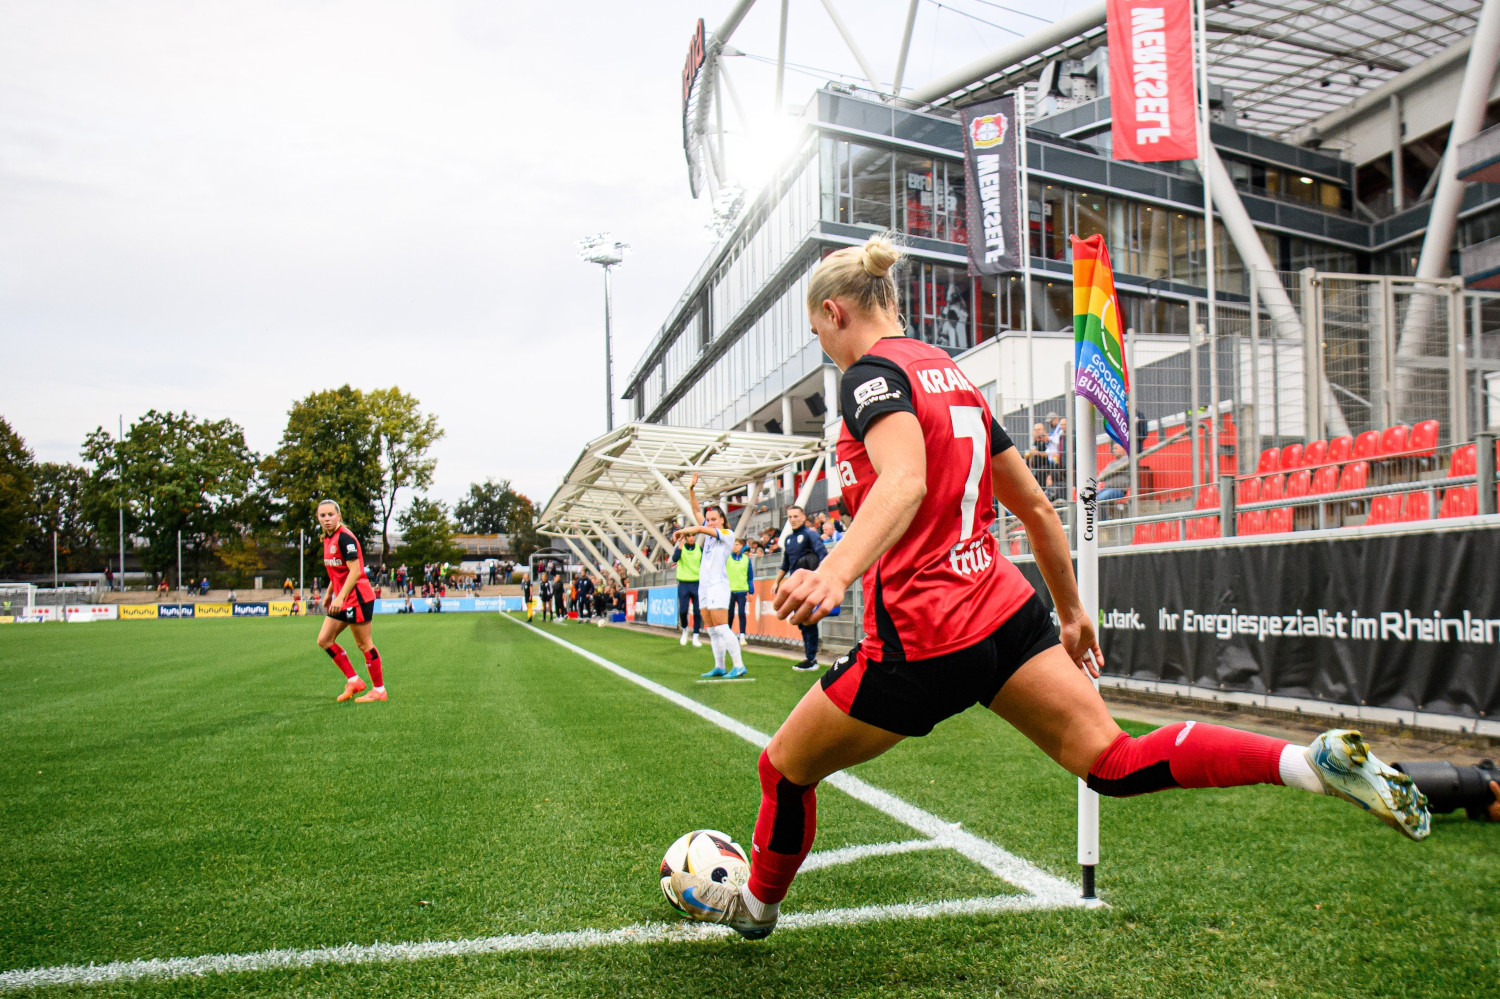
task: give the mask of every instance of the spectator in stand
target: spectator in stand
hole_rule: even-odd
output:
[[[105,573],[106,588],[112,591],[114,588],[114,574],[111,566],[107,566]]]
[[[1045,488],[1052,485],[1051,472],[1056,468],[1046,454],[1052,442],[1044,424],[1039,422],[1033,425],[1030,447],[1021,456],[1036,478],[1039,486]]]
[[[1125,464],[1101,478],[1096,498],[1100,504],[1113,503],[1126,498],[1129,479],[1129,465]],[[1125,450],[1117,444],[1111,444],[1110,465],[1127,457]],[[1109,516],[1110,508],[1101,507],[1100,512],[1101,520]]]
[[[781,566],[773,585],[773,597],[785,578],[800,569],[815,571],[828,552],[821,538],[806,522],[805,511],[799,506],[794,505],[788,508],[788,525],[790,529],[785,541]],[[819,646],[818,628],[816,624],[799,626],[804,644],[805,659],[792,667],[798,671],[809,671],[818,668],[816,658]]]
[[[159,595],[164,596],[167,594],[169,589],[167,580],[164,575],[157,587]]]
[[[300,616],[302,611],[302,596],[300,590],[295,590],[292,596],[292,606],[290,612],[292,616]]]
[[[284,578],[282,586],[284,596],[289,596],[295,587],[292,579],[288,576]]]
[[[733,631],[737,611],[739,620],[739,642],[741,646],[747,645],[747,613],[748,597],[754,585],[754,570],[751,556],[742,539],[736,537],[731,555],[726,563],[727,572],[730,588],[729,625]]]
[[[837,529],[834,522],[830,520],[825,520],[822,525],[820,536],[826,548],[830,548],[840,540],[843,536],[842,532]]]
[[[398,613],[409,614],[414,613],[414,608],[412,598],[409,594],[404,599],[403,607]]]
[[[210,587],[209,579],[205,575],[199,584],[200,596],[205,596],[208,594]]]
[[[237,596],[234,588],[229,588],[227,600],[231,605],[237,603]]]
[[[695,535],[689,537],[674,549],[671,559],[677,577],[679,624],[681,631],[679,645],[686,645],[689,637],[688,624],[688,606],[692,605],[693,629],[691,635],[693,647],[702,647],[700,636],[703,629],[701,608],[698,603],[700,570],[702,550],[695,540]]]

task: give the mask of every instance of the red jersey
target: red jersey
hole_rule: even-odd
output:
[[[362,549],[357,539],[346,527],[341,527],[333,535],[323,537],[324,562],[330,581],[330,591],[336,594],[341,592],[350,572],[346,563],[352,561],[358,561],[358,580],[351,596],[365,602],[374,601],[373,589],[364,572]]]
[[[854,515],[877,478],[862,441],[873,420],[890,412],[913,412],[922,428],[926,451],[926,496],[904,535],[863,576],[865,653],[876,661],[922,660],[971,646],[990,635],[1036,592],[1017,569],[1002,556],[990,528],[994,521],[990,457],[1015,445],[992,418],[985,400],[943,350],[908,337],[882,338],[844,373],[840,391],[843,422],[837,448],[839,482],[849,511]]]

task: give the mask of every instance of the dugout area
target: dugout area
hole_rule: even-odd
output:
[[[488,616],[382,619],[379,636],[393,698],[383,705],[334,705],[335,681],[306,621],[203,622],[188,632],[166,621],[105,630],[43,626],[9,632],[0,656],[0,715],[15,747],[4,768],[4,972],[106,962],[567,933],[676,925],[653,876],[662,850],[683,830],[715,824],[746,842],[757,801],[752,744],[519,625]],[[1441,818],[1428,842],[1414,845],[1349,806],[1267,787],[1104,801],[1100,890],[1108,908],[986,912],[785,927],[764,943],[671,939],[578,946],[350,964],[334,956],[313,966],[71,986],[81,994],[118,995],[680,995],[728,994],[951,995],[1482,995],[1496,977],[1493,827]],[[1075,782],[999,721],[976,709],[854,771],[855,777],[1061,878],[1073,877]],[[758,731],[770,732],[811,681],[772,657],[748,654],[754,684],[697,684],[705,653],[650,634],[562,625],[549,632]],[[1017,894],[954,850],[930,849],[868,857],[807,872],[792,889],[787,915]],[[911,840],[913,830],[836,788],[820,788],[819,852]]]

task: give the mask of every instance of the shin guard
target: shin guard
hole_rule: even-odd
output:
[[[803,786],[792,783],[780,774],[763,751],[759,759],[758,767],[762,798],[753,837],[752,864],[747,888],[756,899],[768,905],[782,900],[813,843],[816,824],[816,784]]]
[[[347,679],[355,679],[357,674],[345,651],[335,642],[325,650]]]
[[[383,686],[383,679],[382,662],[378,648],[373,646],[364,654],[370,676],[372,685],[377,688]]]
[[[1137,738],[1123,733],[1094,761],[1087,778],[1087,786],[1105,796],[1125,797],[1171,788],[1230,787],[1264,783],[1280,784],[1279,759],[1287,741],[1226,727],[1189,721],[1164,727]]]

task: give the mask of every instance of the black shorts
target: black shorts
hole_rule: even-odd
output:
[[[1015,671],[1027,661],[1061,641],[1047,608],[1035,594],[991,635],[969,647],[924,660],[887,662],[867,658],[862,644],[836,661],[820,681],[830,700],[852,718],[901,735],[916,737],[928,734],[936,724],[976,704],[988,706]]]
[[[343,622],[347,624],[368,624],[372,621],[374,604],[373,600],[363,600],[356,590],[345,603],[342,609],[338,612],[328,611],[326,616]]]

